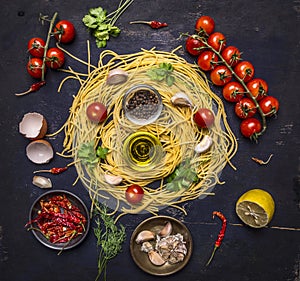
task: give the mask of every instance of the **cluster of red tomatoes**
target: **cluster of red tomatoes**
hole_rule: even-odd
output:
[[[27,49],[31,56],[27,64],[27,72],[34,78],[41,79],[44,72],[45,74],[47,67],[53,69],[58,69],[64,64],[65,58],[63,51],[56,47],[49,48],[45,41],[39,37],[33,37],[28,41]],[[75,37],[75,30],[74,25],[70,22],[66,20],[62,20],[57,22],[53,30],[50,30],[49,36],[54,36],[57,41],[58,42],[67,44],[73,41]]]
[[[215,32],[215,22],[210,16],[202,16],[196,20],[195,28],[196,34],[189,35],[185,43],[186,51],[194,56],[197,56],[197,63],[200,69],[210,73],[210,79],[213,84],[217,86],[223,86],[222,92],[224,99],[235,104],[234,110],[237,116],[242,119],[240,129],[243,136],[256,139],[266,128],[266,123],[265,118],[276,114],[279,108],[279,102],[275,97],[267,95],[268,91],[268,85],[266,81],[260,78],[254,77],[255,70],[250,61],[242,60],[240,50],[234,46],[227,46],[226,37],[220,32]],[[254,116],[257,112],[261,115],[262,122]]]

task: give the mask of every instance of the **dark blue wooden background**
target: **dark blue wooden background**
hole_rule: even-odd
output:
[[[233,114],[233,106],[225,102],[229,122],[238,139],[239,149],[233,160],[237,172],[227,166],[220,177],[226,183],[215,188],[216,195],[184,204],[189,216],[183,215],[177,211],[166,209],[161,213],[176,217],[185,223],[193,235],[194,245],[193,255],[188,265],[181,271],[168,277],[160,278],[145,273],[136,266],[130,256],[129,245],[130,234],[141,221],[150,215],[126,216],[120,220],[127,228],[127,239],[122,253],[109,263],[107,281],[129,280],[133,281],[162,279],[175,281],[190,280],[198,281],[227,280],[253,281],[260,280],[299,280],[300,260],[300,231],[266,228],[257,230],[242,226],[235,212],[235,202],[242,193],[253,188],[263,188],[272,194],[276,203],[276,211],[270,226],[300,228],[299,210],[300,184],[299,141],[299,89],[300,0],[234,0],[227,1],[213,0],[209,1],[201,0],[136,0],[117,22],[122,31],[118,38],[110,40],[107,47],[121,54],[137,52],[142,48],[149,49],[156,46],[158,50],[170,51],[185,42],[179,39],[180,32],[193,32],[195,20],[202,15],[209,15],[215,19],[217,30],[225,34],[229,44],[237,46],[243,53],[244,59],[251,61],[256,69],[256,76],[265,79],[269,85],[269,93],[280,99],[281,107],[277,119],[270,121],[266,134],[255,145],[239,135],[239,121]],[[25,148],[28,142],[18,133],[18,124],[25,113],[35,111],[43,113],[48,120],[50,132],[59,128],[67,118],[70,106],[79,86],[76,82],[68,82],[59,95],[56,90],[64,74],[50,71],[47,75],[47,85],[38,92],[18,99],[14,94],[27,88],[33,81],[27,74],[25,68],[28,58],[26,47],[28,39],[35,36],[45,37],[47,26],[41,26],[38,20],[39,13],[51,15],[57,10],[60,19],[67,19],[73,22],[77,31],[76,41],[66,48],[82,59],[87,59],[86,40],[91,40],[92,63],[96,64],[100,53],[81,21],[89,8],[101,6],[111,11],[118,5],[118,1],[70,0],[61,1],[55,0],[3,0],[0,11],[0,95],[1,117],[0,122],[1,142],[0,229],[0,281],[49,281],[94,280],[97,272],[96,242],[92,231],[81,245],[60,255],[37,242],[32,234],[27,232],[24,227],[31,204],[43,191],[32,185],[32,172],[38,168],[25,157]],[[66,189],[78,195],[90,206],[88,194],[80,183],[72,188],[72,184],[76,178],[76,172],[74,168],[59,177],[51,177],[55,189]],[[211,215],[214,210],[221,210],[228,219],[229,224],[223,244],[209,267],[205,266],[220,228],[219,220],[212,221]],[[146,26],[129,25],[130,21],[138,19],[167,21],[170,27],[154,31]],[[275,154],[268,166],[259,166],[251,160],[251,156],[266,159],[271,153]],[[67,57],[66,64],[79,71],[86,71],[85,67]],[[63,134],[50,141],[56,151],[61,151]],[[65,160],[56,156],[47,167],[65,165]],[[178,53],[192,63],[196,60],[182,50]],[[215,93],[221,95],[220,89],[214,88]]]

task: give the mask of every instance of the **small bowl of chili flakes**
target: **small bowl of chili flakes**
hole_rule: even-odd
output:
[[[29,220],[25,226],[29,232],[30,230],[38,241],[49,248],[62,251],[63,250],[71,249],[79,244],[85,239],[90,227],[89,213],[87,208],[83,201],[76,195],[66,190],[53,190],[43,194],[35,200],[30,209],[29,216]]]
[[[163,106],[161,97],[158,91],[153,87],[149,85],[143,84],[139,84],[132,87],[126,92],[124,96],[122,105],[126,116],[128,120],[135,124],[140,125],[145,125],[153,123],[160,116]]]

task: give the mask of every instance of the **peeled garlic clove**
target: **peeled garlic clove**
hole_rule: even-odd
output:
[[[164,263],[165,265],[166,260],[163,259],[161,255],[157,252],[153,250],[148,252],[148,256],[152,264],[159,266],[163,265]]]
[[[119,68],[117,68],[110,71],[109,71],[106,82],[108,83],[106,84],[113,85],[123,83],[128,79],[128,73],[125,71]]]
[[[168,221],[165,225],[161,230],[159,233],[159,236],[164,237],[166,237],[170,235],[172,231],[172,224]]]
[[[121,176],[117,176],[109,174],[104,174],[105,181],[109,184],[113,185],[117,185],[121,183],[123,179]]]
[[[186,94],[182,92],[179,92],[177,93],[171,97],[171,103],[174,105],[179,106],[192,107],[192,103],[191,101]]]
[[[29,143],[26,148],[26,154],[29,159],[30,160],[34,163],[39,164],[43,164],[47,163],[53,158],[54,154],[53,149],[51,145],[48,141],[44,140],[36,140]]]
[[[195,152],[197,153],[201,153],[205,152],[210,148],[213,143],[213,142],[212,138],[208,135],[205,135],[201,141],[195,146]]]
[[[52,188],[52,183],[50,179],[42,176],[34,176],[32,182],[35,185],[39,187],[44,189],[45,187],[45,189],[50,188]]]
[[[19,132],[25,137],[32,140],[40,139],[44,137],[47,131],[47,124],[46,120],[43,115],[40,114],[36,112],[31,112],[24,115],[21,122],[19,124]]]
[[[155,237],[154,233],[150,231],[146,230],[144,230],[140,232],[137,236],[136,240],[135,240],[137,244],[138,244],[148,241],[153,240]]]

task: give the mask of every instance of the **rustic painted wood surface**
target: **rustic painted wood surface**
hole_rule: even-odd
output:
[[[300,186],[299,137],[299,91],[299,42],[300,2],[296,0],[248,0],[223,1],[136,0],[117,22],[123,33],[116,39],[110,40],[107,47],[121,54],[137,52],[142,48],[149,49],[156,46],[158,50],[170,51],[185,42],[179,38],[180,32],[193,32],[194,21],[201,15],[210,15],[216,20],[216,30],[223,32],[230,43],[243,51],[243,56],[254,64],[257,76],[265,79],[269,83],[270,93],[280,99],[281,107],[277,119],[270,122],[267,132],[255,145],[239,135],[239,122],[232,112],[232,105],[226,104],[229,123],[238,137],[239,149],[233,161],[238,170],[234,171],[229,167],[225,168],[221,176],[225,184],[215,188],[215,196],[185,204],[189,216],[170,209],[165,209],[161,213],[173,216],[183,221],[191,231],[194,241],[194,250],[190,263],[181,271],[162,280],[241,280],[299,280],[300,262],[300,232],[270,228],[255,230],[241,225],[235,213],[235,202],[242,193],[251,188],[264,188],[272,194],[276,203],[276,211],[270,226],[300,228],[299,212]],[[63,1],[53,0],[42,1],[14,0],[3,0],[0,12],[0,70],[1,92],[0,96],[1,116],[0,124],[1,136],[1,174],[2,182],[0,190],[0,280],[5,281],[46,281],[93,280],[97,272],[95,239],[91,231],[83,244],[58,256],[55,252],[41,245],[24,227],[31,204],[43,191],[32,185],[32,173],[37,167],[25,158],[25,147],[28,143],[18,132],[18,124],[25,113],[32,111],[42,112],[48,118],[50,131],[57,129],[68,116],[68,109],[78,89],[77,82],[70,82],[59,95],[56,90],[63,74],[52,72],[47,74],[47,85],[38,92],[18,99],[13,95],[27,87],[33,82],[24,69],[27,62],[26,46],[28,39],[34,36],[45,36],[47,28],[41,26],[38,20],[39,13],[52,15],[57,10],[61,19],[65,18],[73,22],[77,31],[76,40],[67,49],[86,60],[86,40],[91,39],[92,63],[96,64],[100,53],[81,21],[88,9],[100,5],[111,11],[117,6],[118,1],[68,0]],[[131,232],[147,215],[125,216],[121,221],[127,228],[127,239],[122,253],[109,263],[107,280],[155,280],[159,279],[140,270],[130,257],[129,242]],[[229,224],[224,241],[210,266],[205,267],[220,227],[219,221],[211,219],[211,212],[220,209],[227,217]],[[52,177],[54,188],[72,191],[90,205],[87,193],[81,184],[71,187],[77,173],[72,169],[64,175]],[[128,25],[129,21],[138,19],[167,21],[170,27],[156,31],[141,25]],[[252,156],[265,159],[273,152],[273,158],[267,166],[260,166],[251,160]],[[50,140],[56,151],[60,151],[63,135]],[[84,67],[68,58],[66,64],[84,72]],[[63,159],[56,157],[49,166],[61,166],[66,163]],[[195,59],[187,55],[183,49],[178,53],[192,63]],[[221,94],[220,89],[214,88],[215,93]]]

